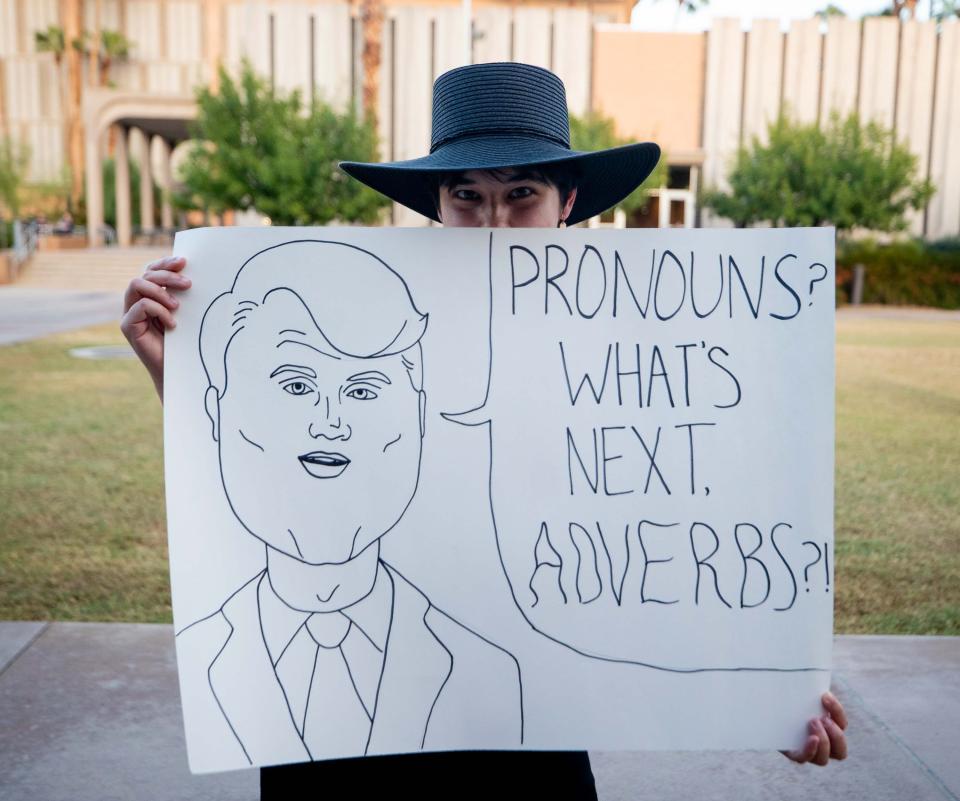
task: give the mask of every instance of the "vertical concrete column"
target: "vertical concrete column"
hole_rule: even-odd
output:
[[[898,52],[901,24],[900,20],[890,17],[865,18],[863,25],[859,102],[859,112],[863,123],[873,119],[888,129],[894,126],[894,112],[898,72]]]
[[[927,175],[930,155],[930,133],[933,105],[933,91],[937,32],[935,22],[910,20],[902,23],[896,109],[895,130],[899,139],[906,140],[911,150],[918,157],[918,173],[922,176]],[[921,209],[909,212],[907,217],[910,222],[910,232],[918,236],[923,236],[925,211]]]
[[[821,21],[819,17],[808,20],[793,20],[787,33],[783,83],[783,95],[782,100],[795,120],[803,123],[816,122],[818,118],[822,47]]]
[[[960,181],[956,180],[960,173],[960,80],[955,79],[960,72],[960,22],[942,24],[937,62],[936,91],[930,157],[930,178],[938,190],[927,207],[926,236],[932,239],[957,235],[960,231]]]
[[[727,166],[740,145],[740,137],[744,60],[744,36],[739,18],[720,18],[715,20],[706,35],[706,70],[703,129],[703,148],[704,152],[703,177],[705,188],[728,190],[726,175]],[[705,211],[701,223],[706,227],[728,227],[730,223]]]
[[[591,41],[593,30],[589,8],[564,8],[557,6],[554,11],[553,71],[564,81],[569,110],[576,115],[583,115],[589,110],[592,72],[592,62]]]
[[[103,241],[101,230],[104,222],[104,192],[102,170],[102,134],[88,124],[88,133],[85,144],[85,171],[87,226],[88,246],[95,247],[102,245]]]
[[[829,120],[831,112],[836,111],[843,117],[855,109],[857,98],[860,76],[859,72],[862,24],[860,20],[829,16],[827,24],[827,31],[824,43],[822,94],[820,104],[821,111],[820,118],[821,123]]]
[[[141,129],[135,127],[130,130],[129,142],[131,154],[137,163],[140,177],[139,186],[140,222],[141,231],[146,234],[152,233],[155,228],[154,219],[155,215],[154,204],[154,188],[151,164],[149,139]]]
[[[130,179],[128,143],[127,132],[122,125],[116,125],[115,148],[114,152],[115,164],[115,189],[117,240],[120,246],[129,246],[132,241],[132,225]]]
[[[762,142],[766,142],[768,124],[778,116],[780,104],[781,70],[783,58],[783,37],[778,19],[755,20],[747,37],[747,50],[744,71],[744,89],[741,140],[743,145],[749,145],[752,137],[757,136]]]
[[[155,138],[157,151],[159,156],[158,163],[158,183],[162,192],[161,201],[161,229],[168,232],[174,228],[173,211],[170,196],[172,189],[171,150],[170,144],[160,136]]]

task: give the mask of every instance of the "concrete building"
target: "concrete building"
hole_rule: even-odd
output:
[[[926,208],[911,219],[911,232],[933,238],[960,234],[960,27],[959,23],[901,22],[892,18],[805,20],[782,31],[778,22],[760,20],[745,31],[739,20],[719,19],[706,34],[647,33],[629,29],[630,0],[472,0],[472,27],[466,28],[461,0],[386,0],[382,32],[378,114],[382,159],[401,159],[423,154],[429,145],[431,81],[446,69],[468,62],[515,60],[547,66],[565,79],[571,111],[578,114],[594,109],[614,118],[621,136],[658,141],[670,159],[669,178],[647,215],[627,222],[642,225],[724,224],[697,209],[697,194],[705,186],[723,186],[729,161],[739,145],[764,134],[766,124],[785,104],[803,120],[824,120],[832,110],[854,109],[893,128],[918,156],[920,167],[939,189]],[[188,124],[195,114],[193,88],[214,83],[219,62],[234,70],[245,57],[278,88],[317,92],[337,106],[362,97],[362,25],[358,0],[0,0],[0,131],[28,143],[32,153],[30,179],[54,179],[81,151],[92,241],[100,241],[104,190],[116,192],[118,240],[129,242],[134,229],[172,228],[175,220],[167,202],[153,209],[151,183],[168,186],[172,179],[170,152],[188,138]],[[129,57],[110,66],[110,87],[103,87],[96,60],[77,55],[79,86],[69,88],[54,54],[37,52],[33,34],[52,24],[79,31],[120,30],[134,45]],[[131,154],[141,165],[141,220],[131,220],[129,174],[120,158],[115,187],[102,187],[100,164],[111,142],[116,155]],[[416,214],[395,206],[391,219],[398,225],[423,224]],[[71,102],[80,124],[71,125]]]

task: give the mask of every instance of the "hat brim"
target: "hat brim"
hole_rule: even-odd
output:
[[[410,160],[381,163],[341,162],[339,166],[348,174],[379,192],[433,220],[440,221],[434,199],[433,175],[442,172],[568,164],[574,167],[577,175],[577,197],[566,223],[571,225],[593,217],[616,205],[641,184],[655,168],[660,157],[660,146],[650,142],[632,144],[594,152],[573,151],[545,140],[518,135],[466,138],[446,144],[427,156]]]

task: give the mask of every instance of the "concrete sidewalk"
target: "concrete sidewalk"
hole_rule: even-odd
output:
[[[218,799],[257,799],[257,771],[194,777],[187,770],[171,626],[161,625],[72,623],[0,623],[0,799],[50,801]],[[850,714],[850,760],[823,768],[795,765],[776,753],[740,752],[680,753],[595,753],[591,756],[602,801],[656,799],[736,800],[829,798],[921,801],[959,798],[960,762],[954,754],[960,741],[960,638],[914,637],[837,637],[835,653],[835,690]]]
[[[0,346],[40,338],[52,334],[104,323],[113,322],[119,327],[123,301],[122,295],[115,292],[91,291],[73,291],[16,287],[0,287]]]

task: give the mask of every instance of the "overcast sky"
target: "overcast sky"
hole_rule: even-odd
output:
[[[702,31],[709,27],[710,20],[714,17],[739,17],[746,21],[755,18],[778,18],[782,20],[809,18],[828,4],[831,0],[710,0],[705,8],[695,13],[679,11],[676,0],[641,0],[633,10],[632,26],[643,30],[666,31]],[[848,16],[855,17],[882,10],[890,5],[890,0],[833,0]],[[929,0],[918,0],[918,18],[927,19],[929,14]]]

